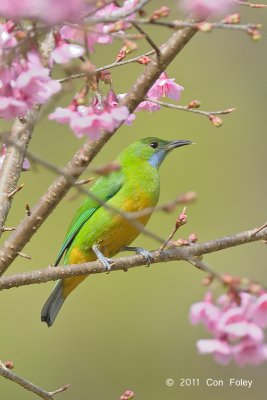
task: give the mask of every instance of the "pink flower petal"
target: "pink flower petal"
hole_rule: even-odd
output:
[[[67,108],[57,107],[54,112],[49,115],[48,118],[50,120],[55,120],[60,123],[70,123],[71,119],[75,114],[71,109]]]
[[[232,352],[231,347],[227,344],[229,343],[216,339],[207,339],[205,340],[198,340],[197,343],[197,347],[200,354],[213,354],[217,362],[221,363],[222,364],[228,364],[232,356]]]
[[[56,63],[63,64],[67,63],[73,59],[81,57],[84,53],[85,52],[84,48],[78,45],[72,44],[67,44],[67,43],[59,46],[55,49],[53,51],[51,55],[51,57]]]
[[[227,334],[231,336],[233,338],[242,338],[246,337],[251,339],[253,341],[258,342],[262,342],[262,341],[264,337],[262,329],[255,324],[244,321],[240,322],[238,322],[226,325],[222,331]]]
[[[253,321],[263,328],[267,328],[267,293],[266,293],[262,295],[255,301],[255,302],[250,311],[250,315]]]
[[[267,360],[267,347],[265,344],[259,343],[252,343],[249,341],[244,341],[234,347],[233,352],[235,362],[240,366],[243,366],[247,364],[250,365],[258,365]]]
[[[232,7],[235,4],[234,0],[182,0],[181,3],[181,7],[187,12],[193,12],[200,16],[205,16],[208,14],[213,13],[218,14],[227,13]]]

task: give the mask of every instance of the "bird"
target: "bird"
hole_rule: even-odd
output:
[[[54,266],[58,265],[64,255],[64,265],[73,264],[78,264],[99,259],[106,270],[110,270],[111,258],[123,249],[134,250],[145,257],[148,264],[150,260],[150,253],[143,248],[127,246],[142,232],[123,215],[123,213],[136,212],[149,208],[151,212],[141,215],[137,220],[145,227],[159,199],[160,190],[159,167],[165,158],[173,149],[192,144],[190,140],[176,140],[168,141],[154,137],[147,137],[131,144],[120,153],[115,162],[119,165],[118,169],[107,175],[100,176],[96,181],[74,216],[55,262]],[[87,276],[83,275],[65,278],[58,280],[51,294],[44,305],[41,312],[41,321],[46,323],[49,327],[53,324],[60,309],[68,296]],[[122,211],[122,213],[110,212],[110,208]]]

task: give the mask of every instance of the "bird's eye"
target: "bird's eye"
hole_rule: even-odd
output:
[[[158,142],[154,141],[153,140],[150,144],[150,148],[151,146],[154,150],[155,149],[158,147]]]

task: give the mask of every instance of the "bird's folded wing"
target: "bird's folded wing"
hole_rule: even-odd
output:
[[[54,266],[58,265],[64,253],[69,247],[77,234],[88,219],[93,215],[95,211],[101,207],[101,203],[105,203],[117,193],[121,189],[123,182],[122,175],[120,171],[116,171],[108,176],[104,176],[99,178],[93,186],[90,191],[93,194],[94,198],[90,198],[90,195],[85,199],[75,215],[72,221],[66,236],[59,253],[56,259]],[[99,202],[95,200],[99,198]]]

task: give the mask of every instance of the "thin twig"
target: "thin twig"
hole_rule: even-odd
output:
[[[247,31],[251,29],[257,29],[261,28],[261,24],[255,24],[251,23],[247,24],[233,24],[221,22],[210,22],[206,23],[201,22],[199,23],[184,21],[178,21],[180,20],[173,21],[151,20],[148,18],[143,19],[137,19],[130,22],[133,23],[154,25],[170,28],[177,30],[180,30],[186,27],[194,27],[200,31],[205,33],[209,32],[213,29],[237,30]]]
[[[16,193],[20,191],[24,186],[23,182],[22,184],[21,184],[9,193],[8,193],[7,197],[8,199],[12,199]]]
[[[158,57],[160,57],[161,53],[160,49],[152,39],[147,32],[146,32],[140,27],[139,26],[136,22],[132,22],[132,25],[144,36],[146,40],[151,46],[154,49],[157,56]]]
[[[188,261],[190,263],[196,267],[204,272],[208,273],[212,278],[215,278],[222,283],[224,283],[222,276],[215,271],[209,267],[207,263],[203,261],[202,257],[195,257],[193,258],[189,258]]]
[[[236,2],[240,5],[244,6],[248,6],[252,8],[267,8],[267,5],[266,4],[256,3],[247,2],[247,1],[236,0]]]
[[[134,218],[139,218],[144,216],[153,212],[160,211],[169,212],[174,210],[177,205],[184,204],[188,204],[194,201],[195,201],[197,195],[196,192],[191,191],[180,195],[175,199],[158,206],[154,207],[148,207],[140,211],[129,213],[128,212],[128,217],[129,219]]]
[[[1,228],[3,232],[6,232],[13,231],[17,228],[15,227],[5,227],[5,226]]]
[[[90,178],[79,180],[81,181],[77,181],[75,182],[75,186],[84,185],[91,182],[94,178],[95,177],[90,177]]]
[[[17,253],[18,255],[19,256],[26,259],[32,260],[32,257],[29,255],[25,253],[19,252]]]
[[[31,216],[31,212],[30,207],[28,203],[26,203],[25,207],[26,211],[26,215],[29,216]]]
[[[41,398],[45,400],[54,400],[54,395],[55,395],[64,391],[67,390],[70,385],[64,385],[63,387],[51,392],[46,391],[38,386],[27,380],[19,376],[12,371],[5,367],[3,363],[0,363],[0,375],[5,378],[17,384],[27,390],[35,394]]]
[[[175,225],[173,229],[167,238],[161,246],[160,245],[159,251],[163,251],[164,249],[170,242],[179,228],[187,222],[186,210],[186,206],[185,206],[182,212],[177,219]]]
[[[190,112],[202,115],[209,117],[215,115],[223,115],[231,113],[236,110],[236,108],[232,108],[216,111],[205,111],[193,108],[191,108],[187,106],[182,106],[157,100],[146,97],[145,100],[149,101],[149,102],[157,104],[164,107],[171,108],[184,111]]]
[[[96,69],[96,72],[101,72],[105,70],[110,69],[121,66],[129,64],[135,62],[137,62],[141,57],[148,56],[155,54],[155,50],[152,50],[143,54],[127,60],[125,60],[118,62],[114,62],[110,64],[108,64],[102,67]],[[59,79],[58,81],[61,83],[71,80],[82,78],[86,77],[86,73],[80,73],[78,74],[74,74],[64,78]]]

